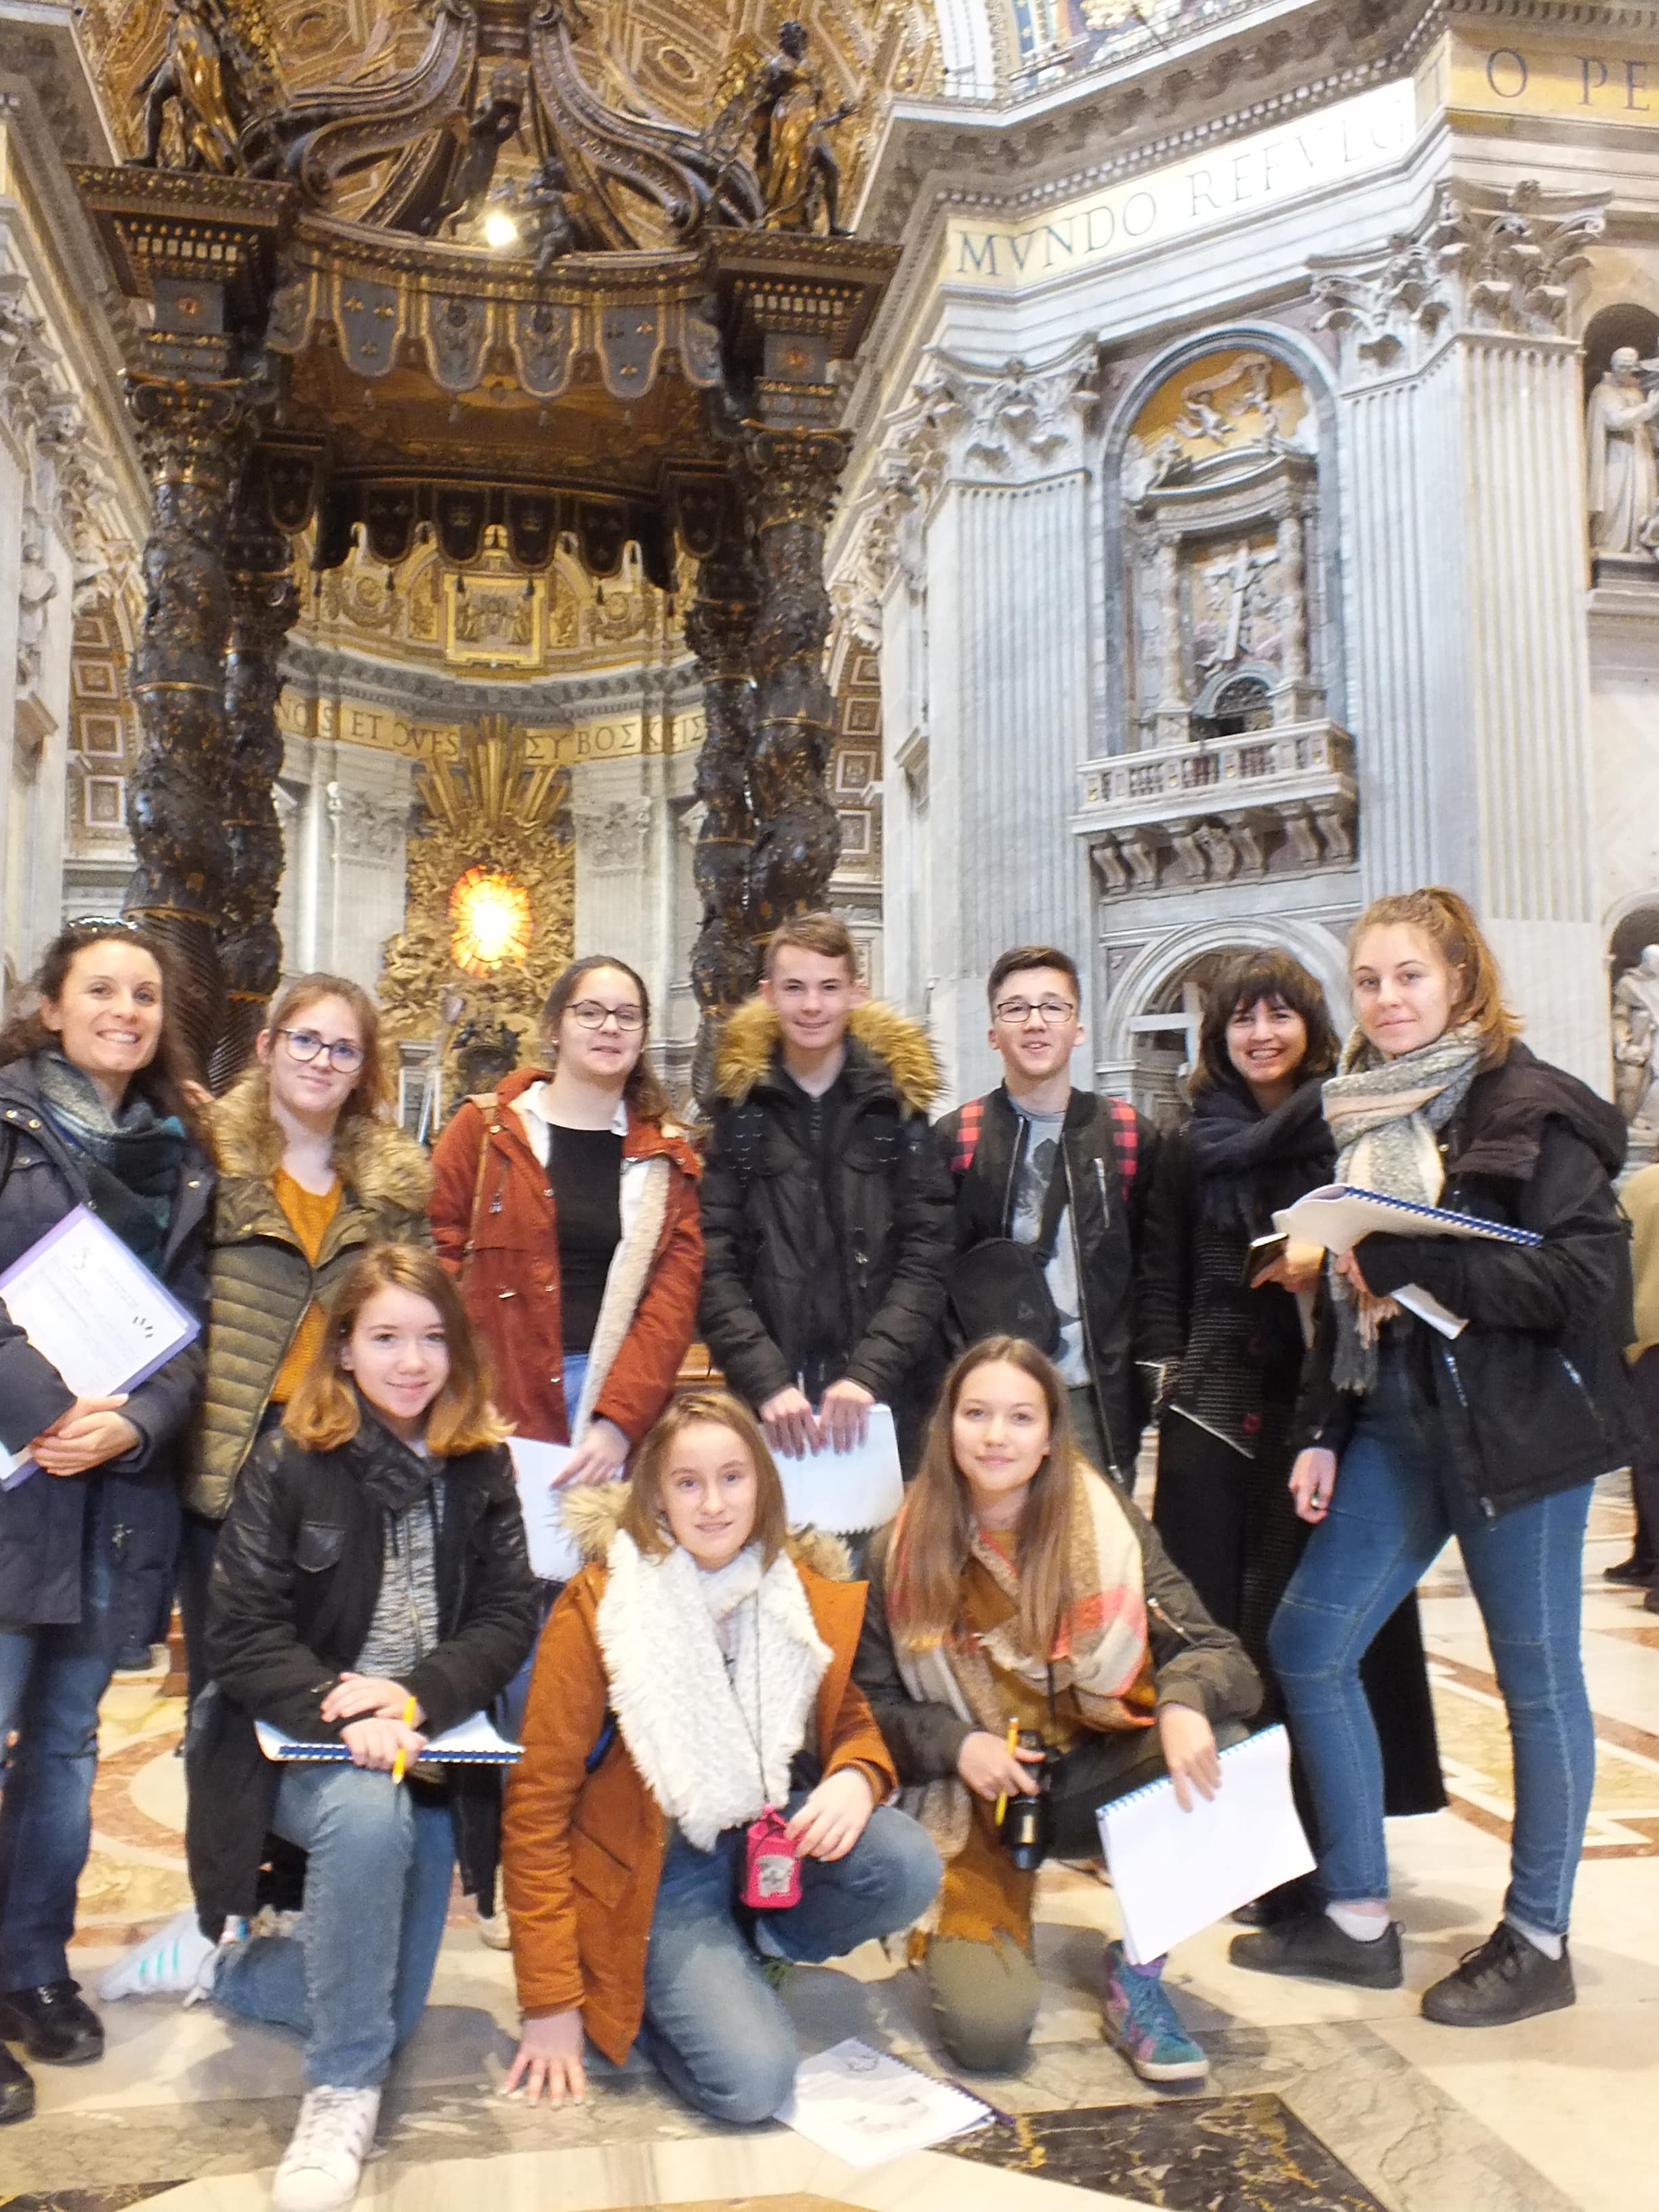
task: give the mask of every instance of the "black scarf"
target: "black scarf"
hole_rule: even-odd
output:
[[[33,1065],[43,1105],[80,1167],[100,1218],[144,1265],[158,1272],[164,1257],[181,1168],[189,1139],[178,1117],[159,1115],[151,1102],[131,1088],[118,1114],[112,1115],[90,1078],[55,1050],[36,1054]]]
[[[1265,1115],[1243,1085],[1223,1085],[1198,1093],[1188,1137],[1198,1189],[1198,1218],[1210,1225],[1256,1233],[1274,1210],[1330,1179],[1334,1169],[1334,1146],[1322,1114],[1321,1080],[1310,1077],[1279,1106]]]
[[[434,1489],[444,1463],[435,1456],[421,1455],[392,1434],[377,1417],[369,1403],[354,1389],[362,1416],[359,1429],[351,1446],[360,1481],[367,1498],[384,1512],[399,1515]]]

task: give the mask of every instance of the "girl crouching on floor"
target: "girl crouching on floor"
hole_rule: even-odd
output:
[[[538,1648],[524,1726],[525,1758],[508,1784],[502,1868],[524,2027],[507,2086],[558,2101],[584,2094],[584,2037],[618,2065],[636,2039],[677,2092],[695,2107],[731,2123],[764,2121],[789,2094],[798,2060],[794,2030],[762,1961],[823,1962],[908,1925],[926,1910],[938,1885],[940,1862],[921,1827],[884,1804],[896,1778],[851,1669],[866,1599],[835,1540],[789,1540],[779,1475],[757,1422],[731,1395],[711,1392],[679,1400],[641,1445],[629,1486],[573,1492],[566,1510],[588,1559],[557,1602]]]
[[[200,1991],[232,2013],[302,2033],[307,2094],[272,2191],[277,2212],[331,2212],[354,2197],[392,2059],[418,2024],[436,1963],[457,1856],[469,1892],[493,1874],[501,1816],[498,1768],[422,1763],[427,1741],[484,1709],[513,1676],[532,1642],[538,1607],[514,1480],[459,1294],[434,1256],[410,1247],[378,1245],[356,1262],[340,1286],[324,1339],[278,1430],[259,1443],[237,1486],[214,1559],[207,1638],[211,1686],[199,1700],[189,1741],[187,1850],[201,1923],[165,1930],[144,1990]],[[219,1945],[225,1923],[251,1915],[270,1831],[307,1854],[299,1930]],[[256,1720],[296,1739],[347,1747],[349,1761],[274,1763],[260,1753]]]
[[[924,1969],[942,2039],[959,2063],[975,2070],[1006,2070],[1024,2054],[1041,1992],[1030,1931],[1036,1869],[1015,1865],[998,1831],[995,1801],[1030,1792],[1028,1770],[1044,1753],[1007,1748],[1011,1727],[1041,1739],[1048,1753],[1047,1854],[1066,1860],[1099,1856],[1098,1808],[1169,1773],[1182,1805],[1219,1787],[1218,1748],[1240,1739],[1261,1698],[1261,1682],[1237,1638],[1212,1621],[1132,1501],[1073,1450],[1066,1387],[1052,1363],[1024,1340],[995,1337],[969,1349],[948,1375],[919,1472],[898,1516],[872,1546],[870,1598],[854,1672],[906,1784],[948,1861],[936,1927],[927,1938]],[[1182,2027],[1161,1984],[1162,1960],[1136,1967],[1112,1942],[1105,1964],[1105,2032],[1146,2081],[1201,2081],[1208,2060]]]

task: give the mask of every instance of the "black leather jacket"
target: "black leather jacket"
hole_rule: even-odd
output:
[[[1120,1480],[1130,1485],[1150,1406],[1136,1366],[1136,1279],[1149,1195],[1157,1172],[1161,1136],[1146,1116],[1135,1115],[1136,1161],[1129,1172],[1107,1102],[1092,1091],[1073,1089],[1062,1127],[1062,1154],[1068,1187],[1067,1227],[1075,1242],[1085,1344],[1097,1410]],[[959,1253],[1008,1233],[1025,1126],[1003,1085],[983,1098],[981,1126],[969,1170],[954,1172],[956,1249]],[[948,1170],[957,1155],[963,1109],[937,1122],[933,1133]]]
[[[375,1466],[385,1433],[368,1419],[356,1439],[330,1453],[307,1452],[278,1430],[256,1447],[237,1486],[215,1557],[207,1652],[214,1687],[198,1703],[188,1741],[187,1856],[204,1930],[216,1936],[227,1916],[252,1913],[281,1769],[259,1753],[252,1725],[256,1717],[307,1741],[337,1739],[340,1729],[320,1719],[320,1702],[360,1653],[374,1617],[385,1557],[384,1506]],[[538,1603],[507,1452],[501,1446],[436,1462],[439,1498],[435,1562],[441,1642],[402,1679],[424,1710],[423,1732],[436,1735],[485,1707],[512,1679],[535,1641]],[[500,1779],[494,1768],[448,1769],[463,1879],[474,1893],[492,1880],[499,1830]]]
[[[1355,1250],[1368,1286],[1380,1296],[1414,1282],[1469,1324],[1455,1340],[1415,1322],[1412,1376],[1443,1422],[1454,1468],[1469,1505],[1487,1517],[1590,1480],[1627,1462],[1632,1452],[1632,1410],[1620,1347],[1633,1335],[1629,1235],[1611,1182],[1623,1160],[1626,1132],[1617,1110],[1577,1080],[1513,1043],[1504,1063],[1477,1078],[1442,1141],[1447,1165],[1442,1206],[1540,1232],[1544,1242],[1531,1249],[1475,1240],[1370,1235]],[[1297,1443],[1342,1449],[1359,1402],[1332,1384],[1335,1320],[1324,1291],[1297,1416]]]

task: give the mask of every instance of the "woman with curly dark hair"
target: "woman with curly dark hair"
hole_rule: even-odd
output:
[[[1288,1492],[1291,1430],[1305,1349],[1298,1300],[1310,1300],[1324,1255],[1314,1247],[1263,1251],[1251,1264],[1252,1239],[1273,1232],[1273,1213],[1333,1177],[1336,1155],[1322,1108],[1322,1081],[1335,1066],[1338,1046],[1317,980],[1286,951],[1271,947],[1234,954],[1219,968],[1206,994],[1188,1127],[1164,1142],[1149,1205],[1139,1291],[1140,1357],[1161,1366],[1158,1469],[1153,1520],[1171,1558],[1193,1583],[1212,1617],[1237,1632],[1266,1680],[1270,1713],[1281,1711],[1267,1649],[1267,1629],[1308,1539]],[[1437,1810],[1444,1802],[1415,1596],[1408,1595],[1379,1634],[1364,1667],[1383,1741],[1390,1813]],[[1288,1895],[1264,1906],[1267,1916],[1297,1901]]]

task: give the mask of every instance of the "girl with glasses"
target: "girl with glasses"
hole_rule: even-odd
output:
[[[217,1535],[257,1438],[279,1421],[325,1333],[325,1316],[347,1269],[371,1243],[431,1241],[425,1214],[431,1179],[425,1154],[391,1119],[374,1003],[357,984],[330,974],[307,974],[281,989],[255,1044],[255,1062],[211,1109],[212,1139],[221,1172],[210,1243],[210,1301],[204,1395],[185,1474],[185,1528],[177,1581],[192,1700],[205,1680],[204,1640],[208,1585]]]
[[[497,1405],[521,1437],[576,1447],[565,1481],[574,1486],[614,1480],[668,1401],[693,1332],[703,1260],[696,1187],[700,1166],[645,1055],[650,1010],[644,983],[625,963],[597,955],[574,963],[556,981],[544,1011],[542,1066],[514,1072],[495,1093],[467,1100],[451,1119],[434,1149],[432,1220],[440,1254],[460,1279],[468,1309],[490,1354]]]

